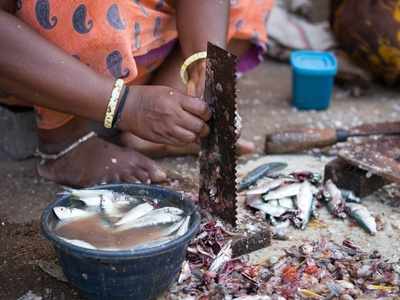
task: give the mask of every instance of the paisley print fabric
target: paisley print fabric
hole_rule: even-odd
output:
[[[44,37],[84,63],[98,72],[116,78],[123,78],[127,84],[134,84],[137,79],[155,70],[169,54],[178,38],[175,21],[175,11],[172,0],[71,0],[67,1],[57,0],[19,0],[17,16]],[[228,39],[234,38],[251,40],[258,45],[264,47],[267,37],[265,24],[274,0],[232,0],[229,33]],[[64,114],[38,107],[39,127],[46,129],[58,128],[67,122],[73,117]]]

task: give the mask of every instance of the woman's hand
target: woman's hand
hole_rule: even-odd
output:
[[[191,66],[188,69],[189,76],[189,80],[187,84],[187,94],[193,97],[196,97],[203,98],[204,91],[205,85],[206,61],[205,60],[200,60],[202,61],[196,62]]]
[[[189,144],[208,134],[209,129],[206,123],[211,116],[208,108],[205,102],[197,98],[190,97],[182,94],[177,91],[167,87],[159,86],[135,86],[131,88],[121,120],[121,128],[129,131],[142,138],[156,143],[167,144],[177,146]]]
[[[188,70],[189,74],[189,80],[187,86],[187,91],[188,95],[195,97],[202,97],[204,92],[205,84],[205,80],[206,62],[205,60],[198,62],[190,66]],[[241,117],[237,111],[237,121],[236,125],[237,131],[238,136],[237,151],[239,155],[246,154],[250,154],[255,151],[255,147],[254,143],[241,139],[239,139],[241,132],[242,126]]]

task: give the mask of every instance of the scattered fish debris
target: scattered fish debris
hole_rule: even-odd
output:
[[[218,273],[219,270],[223,267],[225,263],[231,260],[232,256],[232,250],[231,245],[232,247],[232,242],[230,239],[221,249],[214,260],[213,261],[210,266],[209,269],[210,272]]]
[[[42,271],[46,273],[56,279],[62,282],[68,282],[63,272],[62,268],[58,263],[54,261],[38,260],[36,263]]]
[[[136,197],[107,190],[84,190],[69,189],[64,193],[71,197],[70,206],[59,206],[52,209],[59,221],[54,227],[54,231],[60,238],[69,243],[82,248],[114,251],[123,250],[131,250],[135,248],[153,247],[174,240],[185,234],[188,230],[191,218],[181,209],[172,206],[160,207],[160,203],[154,199]],[[76,208],[76,201],[81,202]]]
[[[181,271],[178,280],[178,284],[182,284],[184,282],[192,276],[191,270],[189,262],[185,260],[182,265]]]
[[[27,293],[17,299],[18,300],[40,300],[44,299],[42,297],[35,294],[34,294],[30,289]]]
[[[363,297],[370,299],[392,299],[400,296],[400,261],[390,262],[381,257],[377,251],[369,253],[362,250],[350,240],[345,240],[340,244],[325,239],[287,248],[286,254],[270,263],[258,265],[251,265],[237,258],[225,259],[216,272],[210,272],[210,266],[227,243],[231,237],[227,236],[216,222],[210,221],[202,224],[200,233],[190,246],[187,256],[187,262],[190,266],[183,266],[181,276],[186,279],[173,286],[165,297],[167,300],[176,299],[241,299],[245,300],[284,299],[356,299]]]
[[[269,180],[245,192],[246,203],[248,207],[255,209],[261,212],[273,227],[277,226],[281,223],[289,220],[296,228],[305,229],[311,218],[319,219],[318,208],[323,204],[327,207],[328,211],[336,218],[345,219],[347,215],[356,220],[359,225],[372,235],[376,234],[377,225],[375,220],[366,207],[361,204],[362,200],[351,191],[345,190],[340,190],[330,179],[323,183],[321,174],[305,171],[300,172],[293,172],[288,175],[276,173],[272,175],[268,175]],[[274,237],[280,239],[287,239],[282,233],[284,230],[277,229]],[[248,176],[253,174],[251,171]]]

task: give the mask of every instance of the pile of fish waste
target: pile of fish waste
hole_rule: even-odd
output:
[[[232,259],[232,251],[231,246],[235,233],[231,232],[225,228],[221,222],[213,220],[203,221],[200,227],[200,231],[196,238],[191,242],[187,250],[186,260],[183,265],[177,284],[171,288],[169,292],[165,297],[167,299],[225,299],[224,297],[233,294],[237,295],[240,294],[246,295],[257,291],[257,286],[253,279],[255,267],[249,265],[240,259],[236,258]]]
[[[171,206],[161,206],[158,200],[145,197],[134,197],[123,193],[119,193],[108,190],[97,189],[85,190],[67,189],[64,194],[68,195],[69,206],[57,206],[52,209],[58,220],[54,228],[55,233],[61,238],[70,243],[84,248],[115,251],[135,249],[143,247],[153,247],[173,240],[185,234],[189,228],[190,218],[182,209]]]
[[[376,251],[369,253],[364,252],[350,240],[345,240],[340,244],[324,239],[289,248],[283,256],[279,258],[271,259],[261,265],[251,265],[240,258],[231,258],[230,244],[234,234],[226,230],[222,223],[211,220],[202,224],[200,232],[195,240],[190,244],[185,262],[182,268],[178,283],[172,287],[165,299],[169,300],[184,299],[202,300],[217,299],[280,299],[335,299],[352,300],[363,296],[369,299],[400,296],[400,261],[391,262],[384,258]]]
[[[251,189],[243,192],[246,198],[246,205],[260,212],[275,228],[276,236],[284,238],[283,232],[292,223],[296,228],[305,229],[311,218],[318,218],[317,208],[324,204],[334,217],[343,219],[348,216],[353,219],[363,228],[372,235],[376,234],[377,230],[377,226],[376,221],[367,208],[360,203],[361,199],[357,197],[350,191],[338,189],[336,185],[329,179],[323,184],[321,174],[303,171],[301,172],[295,172],[287,175],[274,173],[260,176],[257,178],[253,178],[253,186],[258,179],[263,179],[262,182]],[[275,165],[279,163],[271,163]]]

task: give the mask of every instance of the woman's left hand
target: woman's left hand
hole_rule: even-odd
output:
[[[193,65],[189,70],[189,80],[187,86],[187,91],[188,95],[194,97],[203,98],[203,96],[205,85],[206,61],[204,60]],[[250,154],[255,152],[255,147],[254,143],[241,139],[239,139],[237,143],[237,148],[238,155]],[[238,130],[237,135],[238,133],[238,138],[240,137],[241,129],[242,128],[240,115],[238,113],[238,121],[236,125]]]
[[[189,96],[203,98],[203,95],[205,86],[206,60],[202,60],[198,62],[189,67],[189,80],[187,84],[187,93]]]

